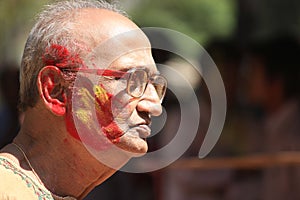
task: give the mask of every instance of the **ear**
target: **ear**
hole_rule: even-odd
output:
[[[59,116],[63,116],[66,112],[66,102],[67,100],[65,90],[63,86],[64,84],[64,80],[62,74],[62,72],[57,67],[53,66],[44,66],[46,67],[42,68],[38,75],[38,78],[37,82],[39,93],[44,103],[49,110],[54,114]]]

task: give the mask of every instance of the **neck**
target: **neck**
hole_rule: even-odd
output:
[[[13,142],[21,147],[30,163],[19,153],[19,157],[20,166],[25,169],[29,169],[31,165],[38,177],[33,177],[38,181],[39,178],[46,188],[55,195],[60,196],[71,196],[80,199],[84,198],[93,188],[100,184],[113,174],[116,170],[108,167],[94,158],[81,142],[73,138],[63,130],[53,130],[53,126],[48,128],[46,124],[51,124],[60,123],[60,122],[40,124],[37,126],[31,125],[34,123],[29,123],[31,117],[25,117],[23,126],[18,135]],[[54,133],[57,137],[53,137]]]
[[[20,137],[21,133],[14,141],[17,145],[21,147],[30,163],[26,159],[23,155],[20,161],[20,165],[29,170],[34,170],[38,177],[32,177],[37,180],[40,179],[46,188],[58,196],[70,196],[81,199],[89,193],[93,188],[101,183],[114,173],[116,171],[103,165],[95,159],[91,161],[82,158],[90,158],[89,152],[82,152],[81,155],[77,155],[74,151],[67,151],[73,148],[71,142],[64,141],[66,142],[63,144],[55,145],[55,147],[45,143],[45,144],[40,143],[37,145],[31,142],[27,142]],[[30,169],[30,164],[33,169]]]

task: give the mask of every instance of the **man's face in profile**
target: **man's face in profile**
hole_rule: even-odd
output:
[[[76,129],[81,140],[89,146],[96,150],[107,150],[111,148],[116,148],[131,154],[137,155],[141,155],[147,152],[148,148],[146,139],[150,134],[151,116],[158,116],[162,113],[161,102],[162,98],[159,87],[165,89],[166,85],[166,81],[162,78],[155,79],[156,82],[152,82],[153,77],[157,77],[158,72],[152,57],[149,42],[139,29],[125,36],[118,36],[118,43],[114,39],[104,45],[113,46],[114,51],[110,53],[105,52],[107,57],[101,60],[102,49],[107,49],[100,46],[100,52],[93,51],[101,55],[95,55],[88,57],[88,70],[82,70],[77,73],[77,78],[71,100],[70,112],[67,118],[67,125],[73,124],[73,131]],[[142,93],[139,96],[137,91],[141,89]],[[103,60],[111,61],[103,64]],[[101,67],[110,65],[106,68]],[[140,75],[145,78],[139,78]],[[89,66],[94,66],[92,69]]]

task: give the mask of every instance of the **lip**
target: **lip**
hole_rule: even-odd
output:
[[[151,132],[151,130],[149,126],[145,124],[140,124],[142,125],[137,125],[135,128],[138,133],[139,133],[139,137],[145,139],[150,136]]]

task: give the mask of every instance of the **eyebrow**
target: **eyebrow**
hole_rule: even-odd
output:
[[[156,75],[160,75],[161,74],[160,71],[156,70],[156,71],[152,73],[149,68],[148,68],[145,66],[134,66],[136,67],[131,67],[129,70],[132,68],[140,69],[144,69],[148,74],[149,76]]]
[[[120,69],[114,69],[114,67],[112,67],[112,70],[118,71],[122,71],[126,72],[132,69],[144,69],[148,74],[150,70],[144,66],[140,65],[135,66],[131,65],[126,65],[128,66],[122,66],[122,68]]]
[[[66,69],[62,69],[63,71],[78,72],[86,72],[84,73],[94,74],[102,76],[110,76],[120,78],[127,74],[129,70],[134,69],[144,69],[150,76],[155,75],[160,75],[160,73],[158,70],[154,73],[150,74],[150,70],[144,66],[139,66],[131,67],[133,66],[128,66],[119,70],[115,69],[104,69],[86,68]]]
[[[91,74],[94,74],[102,76],[109,76],[118,77],[122,77],[128,72],[119,70],[103,69],[87,68],[77,68],[75,69],[62,69],[63,71],[78,72],[83,72]]]

